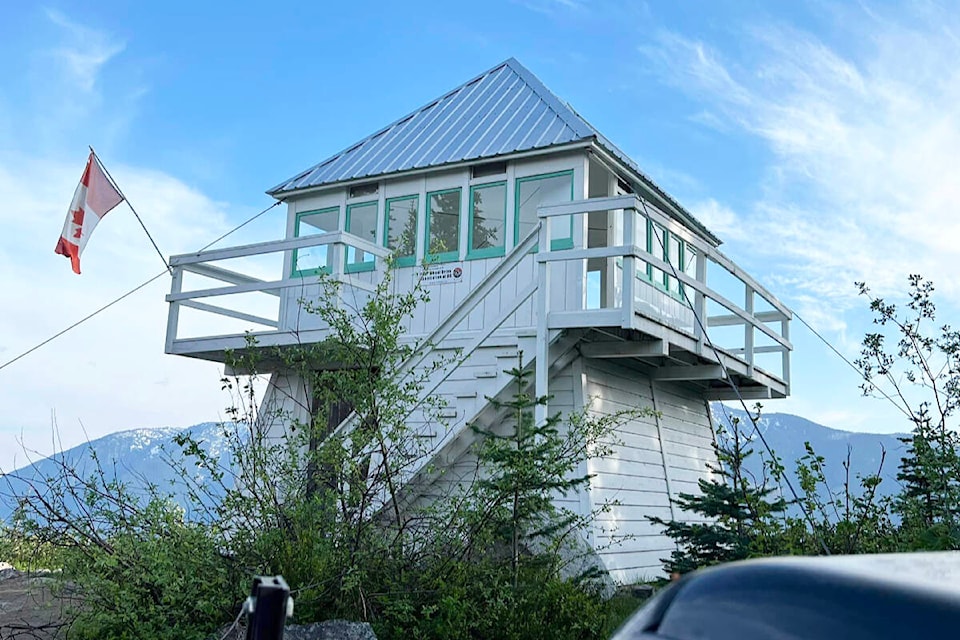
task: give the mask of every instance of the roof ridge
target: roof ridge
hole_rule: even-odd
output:
[[[514,57],[510,57],[503,64],[509,66],[550,108],[554,110],[564,123],[572,129],[578,137],[584,138],[597,135],[598,131],[584,119],[569,105],[550,90],[541,80]]]

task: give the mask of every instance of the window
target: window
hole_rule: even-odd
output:
[[[506,182],[501,182],[471,187],[470,192],[470,219],[468,253],[468,258],[479,258],[504,255],[505,247],[506,207]]]
[[[444,262],[457,260],[459,256],[459,238],[461,203],[461,189],[449,190],[429,193],[427,197],[426,242],[426,258],[428,262]]]
[[[393,252],[397,266],[410,266],[415,263],[417,218],[419,198],[415,195],[388,199],[386,203],[385,230],[384,236],[385,246]]]
[[[350,233],[370,242],[376,242],[377,202],[367,202],[347,206],[346,215],[346,232]],[[375,268],[375,257],[369,253],[348,245],[346,253],[346,271],[351,272],[371,270]]]
[[[651,222],[651,230],[649,242],[650,246],[649,253],[666,260],[667,232],[665,228],[657,223]],[[666,289],[666,275],[664,271],[656,267],[651,266],[648,272],[651,280],[656,285]]]
[[[367,196],[376,195],[378,192],[378,183],[366,183],[368,184],[356,185],[349,188],[349,198],[357,198]]]
[[[683,241],[671,233],[667,232],[666,252],[664,259],[675,268],[678,273],[683,270],[682,258],[683,259]],[[664,284],[669,292],[678,295],[680,294],[680,283],[671,270],[667,275],[666,280]]]
[[[573,170],[557,173],[518,179],[516,187],[515,228],[515,243],[519,243],[534,227],[538,222],[537,209],[541,206],[568,202],[573,200]],[[573,244],[572,237],[572,216],[562,216],[552,219],[550,240],[552,249],[572,248]]]
[[[683,262],[684,264],[683,273],[696,281],[697,275],[697,257],[698,259],[696,248],[688,244],[684,243],[682,248],[683,250]],[[681,282],[679,289],[682,298],[684,295],[684,286]]]
[[[636,245],[643,248],[645,244],[647,252],[674,266],[677,272],[696,279],[697,251],[691,246],[659,224],[642,218],[638,223]],[[648,281],[678,298],[684,298],[684,285],[673,274],[673,270],[665,271],[648,264],[637,268],[637,277]],[[645,239],[641,238],[641,233],[645,235]]]
[[[295,237],[302,237],[333,232],[338,230],[339,218],[339,207],[297,213],[294,232]],[[293,261],[292,276],[299,276],[315,275],[323,271],[329,272],[330,267],[328,253],[329,244],[295,249],[293,253]]]
[[[635,227],[635,234],[634,244],[639,248],[655,255],[659,255],[659,247],[655,252],[651,245],[650,223],[649,219],[634,212],[636,216],[634,223]],[[638,261],[636,268],[638,277],[645,279],[650,280],[652,276],[650,263]],[[629,216],[629,211],[624,213]]]

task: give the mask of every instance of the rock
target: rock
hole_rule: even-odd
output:
[[[9,579],[22,577],[24,574],[8,563],[4,562],[0,562],[0,581],[8,580]]]
[[[646,599],[652,596],[654,592],[654,588],[653,585],[647,584],[630,585],[630,592],[633,597],[640,599]]]
[[[303,625],[286,625],[284,632],[284,640],[377,640],[372,628],[368,623],[361,623],[342,620],[331,620],[322,622]],[[246,637],[244,628],[236,628],[228,635],[224,636],[224,632],[220,632],[212,639],[217,640],[242,640]]]
[[[361,623],[342,620],[331,620],[307,625],[288,625],[285,629],[284,640],[377,640],[373,630],[368,623]]]

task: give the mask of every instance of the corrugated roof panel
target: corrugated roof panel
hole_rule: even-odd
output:
[[[646,176],[632,160],[563,101],[558,98],[516,60],[511,58],[346,149],[269,190],[269,194],[278,197],[290,192],[352,180],[499,156],[574,142],[592,140],[636,173],[645,187],[656,192],[711,238],[720,242],[678,203]]]
[[[512,111],[503,122],[502,125],[490,143],[488,153],[494,155],[497,149],[507,148],[507,141],[515,135],[517,129],[528,117],[530,112],[534,107],[538,100],[535,94],[527,88],[520,95],[516,105]]]
[[[515,60],[510,59],[354,145],[271,190],[272,195],[344,181],[506,154],[520,150],[565,143],[594,136],[591,127],[555,126],[556,119],[566,123],[577,117],[571,113],[557,113],[558,108],[569,111]],[[538,122],[534,129],[522,129]]]
[[[444,150],[449,146],[447,142],[462,135],[464,125],[469,116],[474,112],[480,103],[485,90],[491,83],[475,82],[460,95],[450,101],[451,107],[445,118],[415,153],[413,158],[414,166],[419,167],[434,166],[436,158],[444,158],[447,163],[457,160],[445,154]]]
[[[549,144],[549,140],[556,139],[557,136],[560,135],[566,126],[559,118],[554,118],[552,122],[545,129],[542,134],[537,140],[533,141],[533,147],[539,147]]]
[[[440,154],[449,156],[456,161],[466,159],[466,155],[463,151],[473,145],[478,136],[482,133],[485,122],[490,114],[496,110],[498,103],[502,101],[507,92],[510,80],[502,73],[500,78],[495,82],[491,82],[486,90],[478,98],[474,108],[464,116],[459,136],[448,136],[444,142],[443,148],[438,150]]]
[[[521,81],[515,76],[504,80],[508,83],[496,96],[496,101],[492,103],[485,113],[481,114],[471,135],[465,138],[456,150],[456,154],[463,158],[483,156],[483,150],[487,147],[494,136],[504,117],[508,113],[511,106],[517,99],[520,93],[517,89]]]

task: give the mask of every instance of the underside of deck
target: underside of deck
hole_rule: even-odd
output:
[[[615,324],[623,315],[616,311],[597,310],[577,313],[578,319],[563,314],[547,317],[553,340],[564,334],[577,338],[579,352],[583,357],[616,360],[655,380],[681,382],[699,390],[706,400],[733,400],[739,397],[749,400],[784,398],[789,392],[787,382],[738,356],[698,340],[693,336],[635,314],[634,325],[628,328]],[[315,348],[327,337],[327,332],[319,329],[293,332],[271,331],[240,335],[209,336],[177,340],[170,353],[237,366],[235,356],[247,348],[257,356],[253,359],[262,371],[278,370],[292,351],[298,350],[311,360],[311,367],[318,369],[336,369],[339,364],[324,357],[322,349]],[[474,337],[473,332],[454,332],[448,337],[452,341],[467,341]],[[534,327],[511,333],[533,334]],[[410,336],[411,341],[423,336]]]

